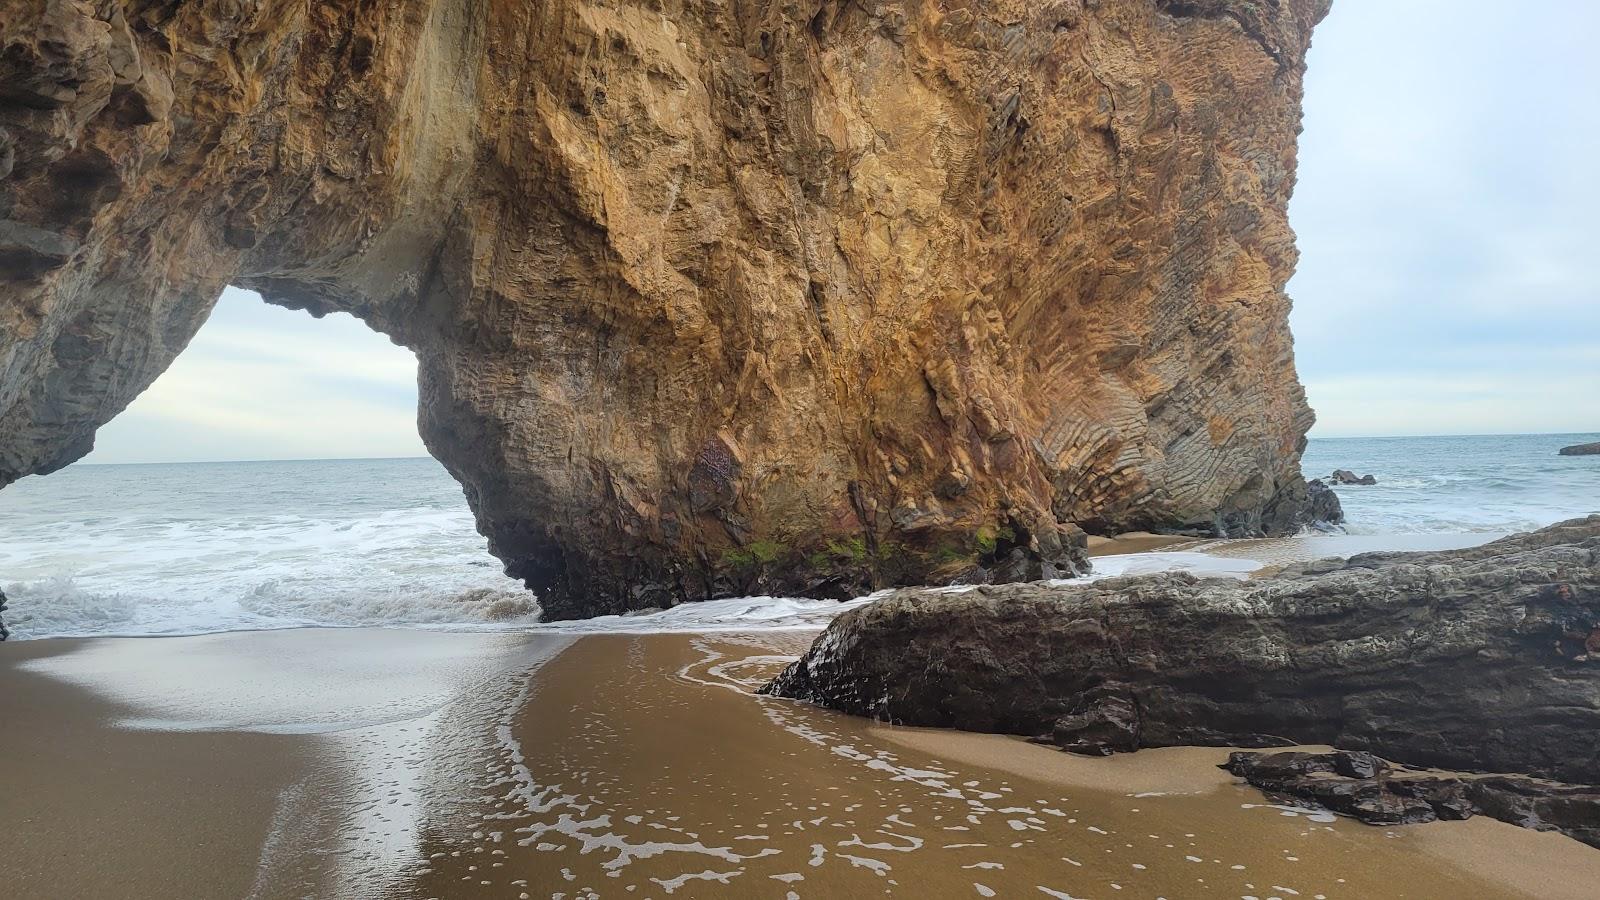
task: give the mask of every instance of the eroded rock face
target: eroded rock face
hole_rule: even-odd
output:
[[[979,586],[961,594],[908,588],[839,616],[804,656],[764,690],[889,722],[1033,735],[1081,753],[1180,745],[1265,747],[1317,743],[1378,753],[1401,762],[1465,770],[1525,773],[1588,785],[1600,781],[1600,602],[1600,514],[1460,552],[1366,554],[1294,567],[1276,576],[1243,582],[1166,574],[1054,587],[1044,584]]]
[[[756,590],[847,595],[877,584],[1050,575],[1077,564],[1079,530],[1196,526],[1238,534],[1292,530],[1307,521],[1310,500],[1297,463],[1312,419],[1294,373],[1284,288],[1296,256],[1284,209],[1293,183],[1304,50],[1328,0],[1055,0],[633,3],[410,0],[382,4],[140,0],[18,0],[0,6],[0,484],[65,465],[184,349],[226,283],[317,314],[348,310],[419,355],[423,439],[462,484],[494,552],[541,594],[548,615],[568,617]]]

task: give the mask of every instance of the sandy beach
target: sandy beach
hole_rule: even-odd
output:
[[[0,646],[9,689],[0,701],[0,763],[5,770],[6,895],[165,897],[944,897],[1581,897],[1600,876],[1600,853],[1568,839],[1479,819],[1391,830],[1278,807],[1215,768],[1225,749],[1172,748],[1101,760],[1073,757],[1009,737],[895,728],[749,693],[810,642],[813,632],[560,636],[351,629],[302,629],[154,639],[45,640]]]
[[[1600,255],[1593,251],[1600,2],[1186,0],[690,3],[498,0],[270,2],[0,1],[0,900],[1600,900]]]

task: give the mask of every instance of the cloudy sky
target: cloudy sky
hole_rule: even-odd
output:
[[[1300,371],[1320,420],[1313,436],[1585,431],[1600,427],[1600,181],[1593,168],[1600,149],[1600,57],[1591,50],[1600,26],[1600,1],[1534,0],[1515,9],[1489,0],[1337,0],[1310,53],[1299,187],[1290,211],[1303,255],[1291,286]],[[93,462],[425,455],[415,427],[415,363],[412,355],[344,314],[317,320],[230,289],[188,350],[154,386],[100,433]]]
[[[1299,368],[1320,421],[1313,436],[1578,431],[1600,429],[1600,179],[1594,170],[1600,149],[1600,61],[1591,44],[1600,27],[1600,4],[1591,0],[1538,0],[1512,5],[1486,0],[1335,0],[1332,13],[1315,35],[1307,79],[1299,184],[1290,210],[1302,254],[1298,273],[1290,284]]]
[[[413,355],[347,314],[337,313],[318,320],[305,313],[265,304],[256,294],[229,288],[208,321],[170,368],[121,415],[100,429],[89,462],[126,462],[416,456],[427,455],[416,428],[416,362]]]

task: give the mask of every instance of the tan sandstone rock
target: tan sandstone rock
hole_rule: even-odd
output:
[[[1304,50],[1328,0],[945,0],[626,2],[435,0],[330,3],[283,0],[0,0],[0,484],[65,465],[182,351],[227,283],[315,314],[346,309],[419,355],[423,439],[462,484],[493,551],[561,617],[754,591],[852,594],[874,584],[1033,576],[1073,565],[1085,529],[1188,527],[1246,533],[1297,528],[1307,497],[1297,461],[1312,417],[1294,373],[1284,288],[1296,258],[1285,210],[1293,180]]]

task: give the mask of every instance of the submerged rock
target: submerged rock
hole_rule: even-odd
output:
[[[1330,753],[1281,752],[1271,753],[1241,751],[1232,753],[1222,767],[1279,800],[1304,801],[1376,825],[1412,824],[1440,820],[1462,820],[1478,813],[1527,828],[1558,831],[1594,847],[1600,847],[1600,787],[1569,784],[1518,775],[1474,775],[1399,767],[1365,752],[1337,751]]]
[[[1332,472],[1331,479],[1335,484],[1344,485],[1372,486],[1377,484],[1376,476],[1370,475],[1358,476],[1350,470],[1339,469]]]
[[[1559,451],[1559,455],[1568,456],[1593,455],[1600,455],[1600,442],[1581,444],[1564,447]]]
[[[1306,47],[1329,1],[1014,3],[597,4],[576,0],[376,3],[9,2],[0,21],[0,484],[63,467],[91,450],[95,432],[168,368],[229,283],[314,315],[347,311],[417,354],[424,443],[462,484],[490,548],[557,619],[754,593],[853,596],[880,585],[1046,576],[1075,567],[1069,522],[1100,532],[1189,526],[1238,535],[1292,532],[1305,523],[1308,496],[1298,463],[1313,418],[1295,374],[1285,286],[1297,255],[1288,221]]]
[[[1098,753],[1173,745],[1266,747],[1318,743],[1369,751],[1409,763],[1458,769],[1515,772],[1587,783],[1600,774],[1600,600],[1600,514],[1466,550],[1435,553],[1373,553],[1294,566],[1274,576],[1243,582],[1169,573],[1061,586],[1043,583],[952,589],[904,589],[840,616],[803,656],[763,690],[890,722],[1033,735],[1079,752]]]

